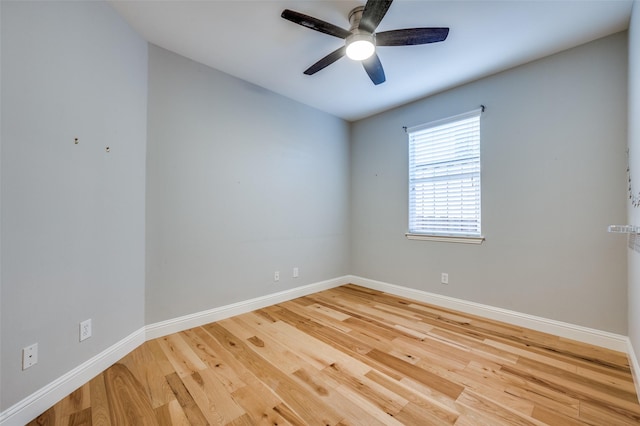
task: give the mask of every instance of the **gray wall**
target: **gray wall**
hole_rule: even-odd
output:
[[[0,2],[2,39],[0,301],[0,412],[147,324],[352,273],[375,279],[623,334],[627,334],[625,243],[605,231],[608,224],[626,223],[626,34],[615,35],[350,125],[342,121],[156,47],[146,45],[107,5],[100,2],[5,2]],[[406,136],[402,128],[475,108],[482,103],[488,108],[483,117],[483,230],[487,240],[482,246],[406,241],[407,167]],[[629,117],[637,117],[640,106],[639,13],[636,1],[629,37]],[[629,252],[629,336],[640,353],[640,264],[637,253]],[[20,348],[35,342],[40,343],[40,363],[25,372],[20,369]],[[92,317],[95,335],[84,343],[78,343],[78,322]],[[640,151],[640,123],[628,120],[631,152]],[[640,209],[629,208],[630,223],[640,224]],[[439,285],[440,271],[450,273],[450,285]],[[632,168],[640,170],[640,155],[632,158]],[[293,266],[300,267],[300,278],[290,277]],[[273,271],[281,270],[281,281],[273,283]]]
[[[636,0],[633,5],[632,14],[629,31],[629,72],[628,125],[629,131],[628,135],[629,151],[629,162],[632,178],[632,185],[635,196],[640,192],[640,66],[640,3]],[[640,358],[640,253],[628,250],[629,266],[629,288],[628,307],[629,313],[628,320],[629,328],[628,333],[636,356]],[[628,223],[640,226],[640,208],[633,208],[629,202],[628,206],[629,218]],[[640,359],[636,360],[640,363]]]
[[[1,394],[0,411],[5,409],[144,326],[144,218],[147,68],[147,44],[104,2],[10,2],[2,1],[1,6],[2,91],[1,238]],[[27,370],[21,371],[21,349],[35,342],[39,343],[39,363]],[[79,344],[79,321],[93,319],[93,337]]]
[[[147,174],[147,243],[146,320],[148,324],[344,275],[349,272],[348,232],[349,204],[349,126],[342,120],[295,102],[152,45],[149,52],[149,88]],[[300,278],[292,279],[292,268],[298,266]],[[279,283],[272,282],[276,269],[282,274]]]
[[[626,33],[620,33],[355,123],[352,130],[352,273],[364,277],[621,334],[627,334],[626,300],[627,292],[626,251],[618,236],[607,233],[607,225],[626,222],[625,199],[627,52]],[[474,109],[482,104],[488,108],[482,117],[482,205],[484,242],[481,246],[407,240],[404,235],[407,230],[407,141],[402,126],[411,126]],[[449,286],[440,284],[440,272],[449,272]]]

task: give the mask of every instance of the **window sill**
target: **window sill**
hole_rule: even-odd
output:
[[[485,238],[484,236],[465,236],[443,235],[424,234],[420,234],[406,233],[405,236],[410,240],[433,241],[454,243],[473,244],[482,244]]]

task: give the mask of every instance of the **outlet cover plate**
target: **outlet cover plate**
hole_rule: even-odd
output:
[[[39,344],[35,343],[22,349],[23,356],[22,363],[22,369],[25,370],[30,367],[34,365],[38,362],[38,345]]]
[[[86,340],[86,339],[91,337],[92,335],[92,324],[91,319],[87,319],[87,320],[81,322],[80,325],[80,330],[79,328],[80,336],[79,334],[80,341]]]

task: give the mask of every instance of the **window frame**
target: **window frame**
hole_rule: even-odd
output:
[[[474,110],[407,128],[406,127],[408,150],[408,225],[409,231],[404,234],[409,240],[420,240],[474,244],[480,244],[486,239],[482,234],[482,212],[481,157],[481,117],[484,107],[482,107]],[[473,172],[473,174],[477,173],[477,202],[475,205],[478,211],[476,220],[478,232],[469,233],[461,232],[439,232],[434,229],[423,232],[417,232],[411,229],[412,221],[412,205],[414,174],[412,167],[413,144],[412,135],[449,124],[456,123],[477,117],[478,130],[477,147],[473,147],[477,150],[477,172]],[[464,157],[455,157],[445,161],[448,165],[460,160]],[[445,176],[454,176],[456,173],[451,173]]]

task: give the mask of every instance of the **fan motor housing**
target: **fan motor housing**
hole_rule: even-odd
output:
[[[358,6],[350,11],[348,17],[351,26],[350,31],[353,31],[352,32],[357,30],[364,10],[364,6]]]
[[[373,46],[374,50],[376,45],[375,39],[375,35],[365,30],[359,29],[360,21],[364,10],[364,6],[358,6],[350,11],[348,18],[351,25],[350,32],[352,34],[345,39],[345,45],[347,48],[347,56],[353,59],[358,60],[365,59],[370,56],[372,52],[359,57],[351,52],[350,46],[354,47],[353,44],[360,42],[369,43]]]

